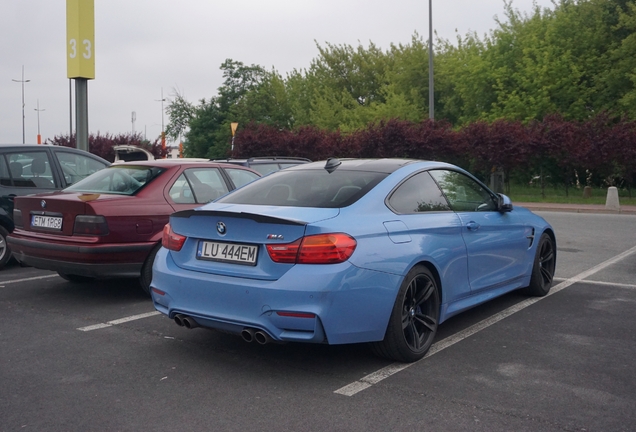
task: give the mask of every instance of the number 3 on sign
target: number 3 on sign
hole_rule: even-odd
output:
[[[87,60],[91,58],[92,54],[91,48],[92,46],[91,41],[85,38],[82,42],[84,46],[84,51],[81,55]],[[70,39],[69,43],[71,48],[70,47],[70,52],[69,56],[73,59],[77,57],[77,41],[74,39]]]

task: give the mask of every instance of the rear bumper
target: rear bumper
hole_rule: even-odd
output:
[[[140,276],[142,265],[156,243],[104,244],[97,245],[75,244],[64,244],[21,237],[11,234],[6,240],[13,255],[20,263],[37,268],[69,274],[98,278],[127,277],[136,277]]]
[[[167,250],[162,248],[156,256],[153,268],[152,297],[156,309],[172,319],[178,314],[190,315],[201,326],[238,334],[246,327],[264,331],[275,341],[341,344],[382,340],[401,280],[399,276],[355,267],[349,263],[329,265],[296,265],[277,280],[263,280],[216,275],[178,268]]]

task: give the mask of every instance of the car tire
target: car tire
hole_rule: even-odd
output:
[[[0,269],[4,268],[10,259],[12,254],[7,242],[7,238],[8,234],[7,230],[4,227],[0,226]]]
[[[440,295],[436,280],[430,271],[425,266],[419,265],[411,269],[401,284],[389,321],[383,341],[371,343],[371,347],[374,353],[379,356],[402,362],[413,362],[421,359],[425,356],[433,342],[437,332],[440,310]]]
[[[161,244],[156,245],[147,258],[143,265],[140,277],[140,284],[143,291],[150,297],[150,286],[152,279],[152,268],[156,255],[161,247]]]
[[[553,280],[556,264],[556,250],[554,242],[548,233],[543,233],[538,244],[533,266],[530,285],[524,289],[524,293],[531,296],[537,296],[541,297],[547,295],[550,290]]]
[[[89,282],[94,280],[94,278],[86,276],[70,274],[63,273],[58,271],[58,275],[65,280],[70,282],[77,283]]]

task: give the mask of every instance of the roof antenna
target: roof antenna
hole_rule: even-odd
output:
[[[324,167],[328,173],[332,173],[337,167],[341,165],[342,162],[339,159],[335,158],[329,158],[326,162],[325,167]]]

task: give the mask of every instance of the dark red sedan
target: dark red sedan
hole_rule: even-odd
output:
[[[62,191],[15,198],[14,217],[15,229],[7,238],[14,256],[20,262],[33,267],[56,271],[62,277],[70,281],[86,281],[94,278],[139,277],[144,291],[148,292],[151,279],[153,258],[161,245],[162,231],[172,212],[198,207],[260,177],[257,172],[241,166],[201,161],[195,162],[176,159],[159,160],[116,164],[95,173]]]

